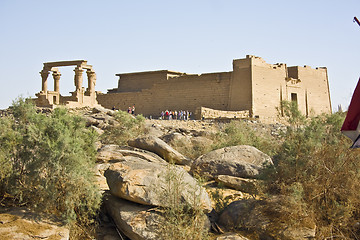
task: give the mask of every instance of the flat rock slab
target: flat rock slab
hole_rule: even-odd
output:
[[[164,159],[168,162],[173,163],[185,165],[187,165],[191,163],[190,159],[189,159],[177,151],[162,140],[160,138],[152,136],[145,136],[147,137],[143,137],[137,138],[133,140],[129,140],[128,143],[130,146],[150,151],[155,153]]]
[[[119,151],[124,157],[129,156],[140,158],[149,162],[164,163],[166,163],[166,161],[162,158],[156,154],[152,152],[137,148],[127,146],[123,146]]]
[[[153,207],[147,206],[142,205],[131,202],[109,195],[104,198],[104,203],[107,211],[114,221],[119,230],[132,240],[155,240],[159,239],[158,236],[159,224],[161,216],[157,211],[153,210]]]
[[[259,181],[255,179],[249,179],[236,177],[225,175],[219,175],[215,177],[215,181],[222,184],[227,187],[247,193],[253,193],[257,191],[256,186],[256,181]]]
[[[22,208],[14,208],[10,210],[1,210],[0,217],[0,240],[29,240],[40,239],[63,240],[69,240],[69,230],[61,224],[57,222],[52,221],[41,216],[26,209]]]
[[[130,156],[140,158],[149,162],[154,162],[163,163],[167,162],[156,154],[152,152],[141,149],[125,146],[112,145],[114,144],[110,145],[106,145],[104,146],[100,149],[99,150],[97,154],[97,161],[100,162],[119,161],[124,160],[125,156]]]
[[[207,212],[212,211],[211,201],[205,189],[187,172],[182,168],[176,165],[157,163],[152,163],[138,159],[133,159],[129,161],[118,162],[111,165],[105,172],[105,176],[112,195],[134,202],[146,205],[168,207],[173,204],[174,199],[179,199],[180,202],[188,204],[194,208],[200,208]]]
[[[243,145],[221,148],[203,155],[198,158],[192,163],[191,170],[192,172],[208,178],[213,179],[220,175],[227,175],[236,177],[247,178],[255,178],[260,172],[263,168],[263,164],[273,164],[271,158],[266,154],[251,146]]]

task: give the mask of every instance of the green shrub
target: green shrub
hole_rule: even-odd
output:
[[[85,223],[89,223],[99,207],[101,200],[101,195],[95,183],[93,170],[96,151],[94,147],[94,143],[97,137],[95,133],[85,128],[85,123],[81,117],[68,114],[66,109],[57,108],[48,116],[36,112],[36,108],[30,103],[21,98],[12,105],[13,116],[0,119],[0,161],[4,167],[0,173],[1,194],[2,198],[11,199],[15,204],[27,206],[34,209],[57,215],[69,223],[76,221]]]
[[[280,106],[280,108],[277,108],[278,112],[278,117],[281,119],[283,119],[288,123],[293,126],[301,126],[306,121],[306,117],[300,112],[298,108],[298,104],[294,101],[281,101]]]
[[[132,138],[136,137],[144,133],[145,129],[144,124],[146,119],[141,115],[134,116],[126,112],[120,110],[116,112],[114,117],[119,123],[107,129],[101,137],[102,142],[105,144],[109,144],[126,145],[128,140]]]

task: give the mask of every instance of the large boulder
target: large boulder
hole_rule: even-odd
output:
[[[45,217],[38,214],[30,211],[24,208],[14,208],[10,209],[0,209],[0,237],[3,240],[23,239],[24,240],[40,239],[69,240],[69,229],[67,228],[61,223],[48,217]]]
[[[148,162],[165,163],[167,162],[157,155],[151,152],[126,146],[110,145],[105,145],[98,150],[97,157],[97,163],[95,167],[95,173],[96,181],[98,185],[102,191],[109,190],[108,185],[104,176],[104,173],[113,163],[121,161],[132,161],[132,160],[136,161],[143,160]]]
[[[161,137],[161,139],[171,146],[177,149],[185,146],[189,148],[196,146],[197,147],[205,148],[212,145],[214,141],[210,139],[202,136],[198,136],[186,135],[183,133],[174,132],[165,135]]]
[[[190,137],[186,135],[177,132],[174,132],[167,134],[160,138],[168,144],[173,146],[179,143],[190,145],[191,143]]]
[[[162,140],[157,137],[151,136],[147,136],[145,137],[140,137],[133,140],[129,140],[128,143],[130,146],[150,151],[155,153],[167,161],[171,163],[173,163],[185,165],[190,164],[190,159],[187,158],[167,144]]]
[[[265,200],[245,199],[233,202],[227,206],[219,216],[218,223],[222,228],[228,231],[238,230],[242,230],[246,229],[248,232],[258,236],[256,239],[279,239],[294,240],[315,238],[316,227],[313,220],[308,215],[299,213],[299,216],[294,217],[287,213],[284,205],[286,205],[284,201],[285,197],[275,197],[270,199]]]
[[[104,145],[98,152],[97,157],[97,161],[105,163],[110,161],[113,162],[117,161],[121,161],[129,157],[134,157],[142,159],[146,161],[151,162],[165,163],[166,161],[164,160],[156,154],[153,153],[145,150],[129,147],[125,146],[111,145]]]
[[[267,155],[255,148],[251,146],[244,145],[235,146],[222,148],[208,153],[201,156],[194,161],[191,167],[192,172],[208,178],[213,179],[220,175],[227,175],[236,177],[247,178],[255,178],[260,172],[263,168],[264,164],[273,164],[271,158]]]
[[[169,207],[179,202],[185,203],[194,208],[200,208],[207,212],[211,211],[211,201],[205,189],[199,185],[197,181],[187,172],[181,167],[168,164],[147,162],[140,159],[133,159],[130,161],[125,161],[112,164],[105,172],[105,176],[110,189],[111,194],[124,199],[141,204],[165,207]]]
[[[155,240],[159,239],[158,235],[159,231],[159,224],[161,216],[154,208],[150,206],[146,206],[131,202],[112,196],[108,194],[104,198],[104,203],[107,212],[111,217],[114,221],[118,229],[122,232],[129,238],[132,240]]]
[[[172,225],[173,224],[180,224],[178,223],[168,223],[169,216],[166,216],[167,212],[157,207],[146,206],[135,203],[109,195],[105,195],[104,200],[104,204],[107,212],[114,221],[119,230],[132,240],[158,240],[177,239],[175,238],[169,238],[168,235],[172,236],[172,234],[176,235],[180,232],[182,236],[190,232],[184,233],[180,226]],[[195,227],[199,230],[209,231],[210,227],[210,222],[206,215],[202,213],[195,219],[191,219],[199,224]],[[193,228],[191,228],[190,234],[193,235]],[[176,231],[174,232],[169,232],[169,230]],[[179,216],[172,216],[176,218]],[[166,225],[170,224],[170,226]]]

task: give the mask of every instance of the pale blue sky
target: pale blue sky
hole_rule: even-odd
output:
[[[288,66],[301,65],[315,67],[327,66],[328,71],[333,109],[339,104],[347,107],[360,74],[360,26],[352,22],[354,16],[360,17],[360,0],[339,1],[329,0],[275,1],[255,0],[251,1],[229,0],[136,1],[106,0],[100,1],[0,0],[0,108],[7,108],[17,96],[32,97],[41,89],[40,73],[43,62],[65,60],[84,59],[93,66],[97,74],[96,90],[103,91],[117,87],[116,73],[165,69],[190,73],[232,71],[232,60],[242,58],[249,54],[259,56],[269,63],[285,62]],[[60,83],[61,93],[65,95],[74,90],[72,67],[60,68],[62,75]]]

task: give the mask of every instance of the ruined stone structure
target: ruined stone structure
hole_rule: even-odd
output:
[[[331,106],[327,73],[327,69],[323,67],[314,69],[308,66],[295,66],[289,67],[285,64],[280,63],[274,64],[269,64],[259,57],[247,55],[246,58],[233,60],[233,71],[201,74],[190,74],[165,70],[119,74],[118,87],[110,90],[105,94],[95,92],[96,75],[91,65],[87,65],[87,61],[81,60],[53,62],[44,63],[43,69],[40,73],[42,78],[42,90],[37,94],[36,105],[50,107],[56,105],[63,105],[70,107],[96,106],[99,104],[107,108],[116,108],[126,111],[129,106],[136,105],[136,113],[148,116],[158,117],[161,111],[168,110],[181,110],[192,111],[196,119],[207,118],[257,118],[265,122],[273,122],[277,120],[281,100],[296,101],[301,112],[307,116],[311,116],[331,112]],[[75,66],[75,74],[74,81],[76,89],[70,96],[61,96],[59,91],[60,73],[57,67]],[[54,91],[48,91],[47,86],[47,78],[51,71],[54,79]],[[82,87],[84,70],[86,70],[88,81],[88,86],[86,90]]]
[[[42,80],[42,90],[37,94],[36,105],[44,107],[50,107],[56,105],[64,105],[68,107],[80,107],[89,106],[93,107],[98,105],[96,98],[95,86],[96,82],[96,74],[93,69],[91,65],[87,65],[87,61],[83,60],[75,60],[73,61],[68,61],[50,62],[44,63],[44,66],[41,72],[40,72]],[[71,96],[60,96],[60,78],[61,74],[57,67],[63,67],[65,66],[76,66],[74,70],[75,73],[74,82],[76,88],[74,92],[71,92]],[[53,76],[54,82],[54,90],[50,92],[47,88],[47,82],[48,76],[51,71]],[[82,87],[83,83],[83,73],[85,69],[88,80],[88,87],[86,90]]]
[[[233,60],[233,71],[201,74],[189,74],[165,70],[157,71],[116,74],[119,78],[118,87],[110,90],[105,94],[98,94],[97,99],[100,104],[108,109],[114,107],[126,111],[129,106],[136,105],[136,112],[143,115],[157,117],[162,110],[186,110],[196,113],[197,119],[201,118],[201,107],[219,110],[218,114],[211,113],[217,116],[223,111],[234,112],[240,111],[240,115],[248,112],[249,117],[258,118],[265,122],[274,122],[279,114],[277,108],[282,100],[296,101],[302,113],[308,116],[331,112],[331,107],[327,71],[325,67],[314,69],[308,66],[297,66],[289,67],[285,64],[268,64],[262,58],[249,55],[245,58]]]

